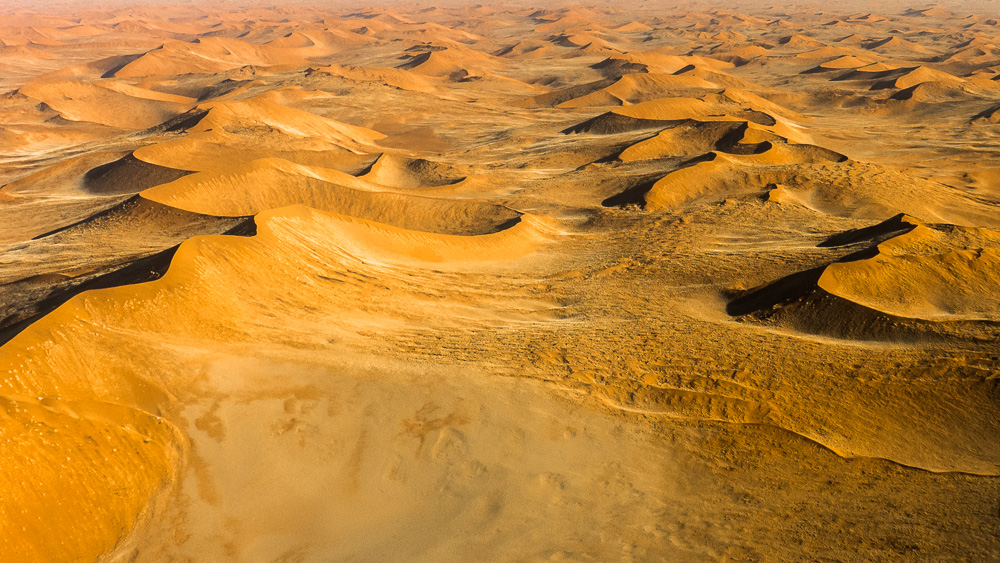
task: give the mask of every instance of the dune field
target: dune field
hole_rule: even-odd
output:
[[[600,3],[596,4],[98,3],[0,2],[0,562],[305,562],[650,561],[709,562],[1000,562],[1000,8],[990,3]]]

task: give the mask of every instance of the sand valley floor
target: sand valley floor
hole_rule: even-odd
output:
[[[304,562],[645,561],[705,562],[1000,561],[1000,10],[990,5],[823,4],[500,4],[301,5],[16,3],[0,5],[0,558],[20,562]]]

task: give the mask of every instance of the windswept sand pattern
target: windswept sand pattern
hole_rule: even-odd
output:
[[[1000,557],[1000,211],[1000,13],[990,6],[831,5],[557,5],[251,6],[37,5],[20,1],[0,7],[0,532],[0,560],[21,562],[644,561],[993,561]]]

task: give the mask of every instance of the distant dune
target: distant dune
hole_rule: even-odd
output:
[[[0,454],[0,562],[197,562],[820,561],[995,561],[1000,553],[1000,213],[1000,13],[987,4],[744,3],[444,4],[50,4],[18,0],[0,5]]]

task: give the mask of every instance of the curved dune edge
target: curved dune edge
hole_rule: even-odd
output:
[[[714,393],[646,386],[625,396],[623,390],[600,386],[594,390],[595,396],[607,407],[627,413],[683,420],[712,421],[730,424],[770,426],[806,439],[845,459],[880,459],[906,467],[934,473],[956,473],[981,476],[1000,476],[999,458],[993,451],[994,437],[1000,434],[1000,428],[983,420],[966,416],[969,412],[982,412],[993,400],[993,393],[987,384],[961,388],[964,394],[948,395],[947,405],[943,405],[940,388],[901,389],[897,387],[887,392],[882,383],[874,382],[865,386],[864,393],[867,398],[859,402],[856,389],[839,396],[813,397],[806,395],[794,397],[794,404],[788,398],[759,402],[719,393]],[[850,418],[827,418],[821,421],[811,420],[816,412],[822,412],[838,401],[851,404],[853,411]],[[892,408],[902,412],[912,412],[914,402],[921,400],[932,406],[915,414],[923,418],[901,420],[896,416],[887,416],[884,409]],[[949,425],[957,417],[973,427],[957,437]]]
[[[756,154],[742,155],[728,154],[717,151],[710,152],[698,162],[669,174],[654,184],[645,197],[647,207],[652,210],[671,208],[692,200],[710,195],[725,196],[762,190],[770,183],[783,183],[800,172],[793,166],[839,162],[843,156],[813,145],[795,145],[779,142],[764,141],[764,151]]]
[[[362,178],[381,185],[404,188],[441,188],[455,185],[468,177],[468,173],[456,167],[423,159],[411,159],[392,155],[388,153],[382,153]]]
[[[656,136],[627,147],[618,157],[622,162],[675,157],[693,157],[700,154],[704,158],[715,158],[714,150],[720,153],[744,155],[750,164],[799,164],[829,161],[834,162],[846,160],[845,156],[830,150],[806,143],[789,143],[787,138],[776,133],[776,128],[757,124],[752,121],[735,119],[724,115],[721,119],[686,119],[674,126],[663,129]]]
[[[825,268],[817,283],[818,287],[830,293],[882,313],[899,317],[931,321],[1000,321],[1000,234],[986,229],[951,227],[951,233],[930,228],[918,220],[906,219],[914,228],[877,245],[875,255],[866,259],[834,263]]]
[[[794,274],[744,295],[730,303],[730,314],[739,316],[798,301],[804,307],[832,307],[831,302],[858,309],[854,313],[839,315],[850,318],[860,315],[872,319],[892,319],[894,323],[914,321],[923,326],[1000,321],[1000,233],[988,229],[944,224],[929,224],[904,213],[875,225],[837,235],[821,246],[831,247],[870,242],[869,246],[830,264]]]
[[[491,235],[468,237],[420,233],[296,206],[261,213],[258,234],[250,238],[215,236],[197,237],[182,244],[166,274],[159,281],[81,293],[21,333],[5,345],[0,370],[7,374],[0,388],[0,416],[4,417],[7,438],[0,445],[8,461],[0,480],[5,520],[23,528],[23,533],[5,536],[0,551],[9,560],[91,560],[110,549],[134,524],[155,496],[171,483],[186,446],[173,404],[173,393],[184,393],[182,381],[197,374],[187,373],[176,353],[164,348],[152,357],[145,348],[150,342],[127,335],[158,334],[157,341],[239,341],[247,335],[232,320],[246,318],[249,311],[241,299],[265,291],[272,299],[284,292],[273,281],[291,275],[287,261],[299,251],[298,276],[328,274],[337,262],[353,268],[458,267],[467,262],[506,260],[526,255],[558,231],[544,220],[527,215],[511,228]],[[136,363],[133,358],[149,358],[149,362]]]
[[[718,84],[699,77],[656,72],[650,73],[626,74],[617,79],[614,83],[598,90],[557,104],[556,108],[580,108],[607,105],[622,105],[626,102],[635,103],[666,96],[678,90],[691,89],[708,90],[718,88]]]
[[[370,146],[377,140],[386,137],[383,134],[364,128],[346,124],[305,111],[277,104],[263,97],[244,100],[203,103],[200,107],[209,111],[198,123],[189,129],[190,132],[199,132],[214,129],[239,128],[261,124],[279,129],[283,133],[295,137],[316,137],[329,139],[351,150],[358,151],[359,147]]]
[[[66,120],[88,122],[124,129],[142,129],[157,125],[192,108],[196,100],[180,96],[170,95],[111,80],[102,80],[91,83],[70,80],[48,82],[38,81],[29,83],[20,88],[19,92],[46,105],[58,112]]]
[[[266,210],[297,204],[414,230],[445,234],[472,235],[500,231],[520,214],[501,205],[473,200],[437,198],[391,191],[386,187],[336,170],[300,165],[278,158],[264,158],[241,164],[196,173],[140,192],[143,198],[186,211],[215,216],[236,217],[254,215]]]
[[[548,220],[528,214],[521,215],[517,223],[510,227],[495,233],[472,236],[447,235],[419,232],[359,218],[319,211],[300,205],[264,213],[259,216],[259,236],[272,236],[294,223],[319,221],[329,240],[335,241],[339,251],[352,255],[366,262],[434,263],[439,265],[515,259],[531,253],[544,241],[560,233],[559,229]]]
[[[653,184],[644,197],[647,210],[673,209],[686,204],[772,192],[770,199],[777,204],[793,204],[826,214],[877,220],[889,215],[905,213],[923,217],[938,223],[961,225],[980,225],[990,228],[1000,228],[1000,222],[992,206],[963,192],[932,181],[916,178],[889,167],[845,159],[837,153],[817,146],[766,141],[759,147],[767,149],[756,154],[728,154],[717,150],[690,161],[689,165],[668,174]]]
[[[674,127],[666,128],[655,136],[630,146],[618,155],[619,160],[626,162],[697,155],[713,150],[727,136],[740,134],[740,129],[744,129],[743,137],[749,132],[750,125],[746,122],[732,121],[708,121],[688,120]]]
[[[599,134],[618,133],[625,131],[668,127],[684,121],[727,121],[752,123],[755,130],[762,130],[795,143],[808,144],[812,142],[812,138],[798,123],[803,116],[749,92],[735,88],[728,88],[719,93],[706,94],[700,97],[671,96],[654,99],[618,108],[567,129],[563,133],[594,132]],[[590,94],[599,97],[610,97],[620,105],[621,100],[605,89]]]
[[[278,133],[271,133],[249,136],[230,133],[221,128],[202,132],[191,132],[180,138],[140,147],[133,152],[134,158],[150,164],[186,171],[204,171],[227,167],[225,163],[246,162],[262,158],[280,158],[304,165],[335,169],[346,172],[359,172],[370,166],[378,154],[357,153],[344,149],[330,141],[314,138],[297,138]]]

